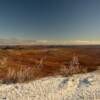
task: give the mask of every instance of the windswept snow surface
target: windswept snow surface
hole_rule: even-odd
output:
[[[28,82],[30,83],[25,83],[9,84],[10,85],[5,84],[1,84],[0,87],[0,100],[100,100],[100,72],[98,71],[99,72],[95,72],[84,74],[75,75],[71,77],[63,77],[59,76],[55,77],[49,77],[34,81]]]

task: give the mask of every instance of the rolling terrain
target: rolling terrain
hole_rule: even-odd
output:
[[[24,46],[1,46],[0,53],[0,80],[2,80],[5,82],[26,82],[30,80],[33,80],[49,76],[55,76],[60,75],[65,76],[69,76],[73,74],[84,73],[90,72],[95,70],[99,68],[97,67],[100,66],[100,47],[98,46],[51,46],[26,46],[22,45]],[[73,59],[73,55],[77,57],[79,63],[78,68],[76,66],[74,69],[70,69],[70,63]]]

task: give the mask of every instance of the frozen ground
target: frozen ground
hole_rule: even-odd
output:
[[[19,84],[8,84],[10,85],[2,84],[0,86],[0,100],[100,100],[100,71],[96,71],[98,72],[94,72],[85,74],[75,75],[71,77],[63,77],[59,76],[55,77],[51,77],[45,78],[38,80],[27,83]]]

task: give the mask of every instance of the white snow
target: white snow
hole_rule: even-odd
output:
[[[0,84],[0,100],[100,100],[100,71],[96,72],[95,72],[84,74],[74,75],[71,77],[63,77],[59,76],[55,77],[49,77],[34,81],[32,81],[28,83],[24,83],[10,84],[9,85],[5,84]]]

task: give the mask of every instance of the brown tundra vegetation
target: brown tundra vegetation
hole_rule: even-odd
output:
[[[0,81],[1,79],[4,83],[8,83],[13,82],[13,83],[20,82],[27,82],[31,80],[35,80],[43,77],[60,75],[64,76],[68,76],[73,74],[84,73],[92,71],[97,70],[100,65],[100,48],[92,47],[74,47],[56,46],[35,46],[31,47],[25,46],[15,46],[13,47],[5,47],[0,49]]]

